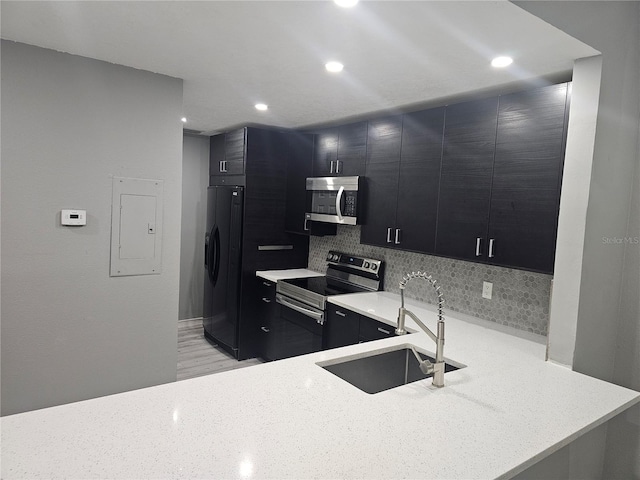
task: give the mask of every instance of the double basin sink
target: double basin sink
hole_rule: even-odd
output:
[[[434,358],[429,354],[412,345],[406,344],[400,344],[372,351],[320,362],[316,364],[321,367],[370,395],[410,383],[430,378],[433,374],[424,374],[421,370],[413,351],[414,348],[422,359],[435,362]],[[448,360],[445,363],[445,373],[463,368],[465,366]]]

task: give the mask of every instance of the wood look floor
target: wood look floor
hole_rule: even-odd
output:
[[[245,367],[262,363],[260,359],[247,359],[240,362],[223,350],[215,346],[204,337],[202,318],[182,320],[178,322],[178,354],[177,377],[178,381],[196,377]]]

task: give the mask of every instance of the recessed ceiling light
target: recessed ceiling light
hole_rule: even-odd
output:
[[[267,105],[263,103],[258,103],[254,105],[257,110],[263,111],[265,111],[268,109],[268,105]]]
[[[341,72],[345,66],[341,63],[336,61],[331,61],[325,64],[325,66],[326,70],[330,72]]]
[[[350,8],[354,6],[358,3],[359,0],[334,0],[334,3],[339,6],[346,8]]]
[[[187,118],[186,117],[182,117],[181,120],[184,124],[185,123],[187,122]]]
[[[503,56],[502,56],[494,58],[491,62],[491,65],[498,68],[505,67],[511,64],[512,64],[513,60],[511,57]]]

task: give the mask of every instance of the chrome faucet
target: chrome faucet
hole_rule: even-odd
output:
[[[418,354],[414,347],[411,348],[420,365],[422,372],[426,374],[433,374],[432,384],[437,387],[444,387],[444,377],[445,363],[443,359],[444,335],[444,326],[443,309],[444,299],[440,287],[432,277],[425,272],[418,271],[405,275],[399,285],[401,296],[401,306],[399,310],[396,333],[398,335],[406,334],[405,323],[405,316],[409,315],[418,325],[436,344],[436,354],[435,363],[422,359]],[[406,309],[404,303],[404,290],[409,280],[416,278],[421,278],[430,282],[435,289],[438,297],[438,313],[437,336],[412,312]]]

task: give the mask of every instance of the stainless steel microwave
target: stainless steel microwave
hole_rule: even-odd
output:
[[[312,177],[306,179],[306,190],[311,193],[311,206],[306,215],[307,220],[339,224],[354,225],[358,224],[359,196],[361,189],[361,176],[346,176],[344,177]]]

